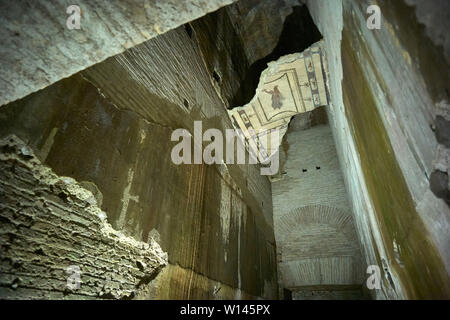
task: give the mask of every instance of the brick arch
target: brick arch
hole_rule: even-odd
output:
[[[356,242],[358,241],[352,220],[352,214],[339,208],[322,205],[309,205],[307,206],[299,207],[292,210],[288,213],[278,218],[275,227],[275,233],[279,235],[279,240],[283,241],[287,237],[288,237],[293,233],[297,233],[309,228],[313,225],[321,225],[328,226],[345,235],[348,241]]]
[[[310,205],[297,208],[278,218],[275,224],[275,230],[279,260],[279,264],[283,286],[288,288],[300,286],[311,285],[349,284],[361,283],[363,274],[361,268],[361,258],[357,234],[352,222],[352,215],[348,212],[339,208],[322,205]]]

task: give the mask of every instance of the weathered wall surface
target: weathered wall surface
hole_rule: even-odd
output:
[[[333,131],[366,263],[381,266],[383,275],[382,290],[371,291],[378,298],[450,298],[449,274],[450,268],[450,211],[444,199],[437,197],[430,187],[430,179],[436,171],[448,176],[448,146],[443,144],[445,133],[438,121],[439,116],[448,120],[448,65],[443,48],[435,45],[448,43],[439,28],[432,27],[447,21],[424,19],[423,5],[416,8],[406,5],[404,1],[377,1],[382,13],[381,30],[369,30],[366,26],[366,10],[372,1],[308,1],[309,9],[325,39],[330,76],[331,105],[329,111]],[[448,11],[448,7],[437,1],[434,10]],[[440,40],[432,37],[438,33]],[[428,24],[423,26],[418,21]]]
[[[99,208],[95,196],[72,178],[58,176],[36,158],[31,149],[13,134],[0,140],[0,219],[1,223],[0,236],[0,298],[5,299],[85,299],[111,298],[122,299],[132,298],[152,280],[167,263],[167,255],[153,239],[148,243],[140,242],[113,229],[106,219],[106,214]],[[79,277],[81,281],[79,289],[68,288],[67,283],[76,285],[73,274],[76,270],[80,271]]]
[[[202,59],[200,50],[191,38],[185,28],[181,27],[133,48],[124,53],[108,59],[104,62],[82,72],[83,76],[93,83],[110,102],[120,109],[133,111],[149,122],[159,124],[172,130],[178,128],[186,128],[193,134],[194,121],[201,120],[203,131],[214,127],[224,132],[228,128],[233,128],[227,113],[224,100],[220,98],[213,84],[213,75],[208,72]],[[259,166],[227,164],[227,169],[254,212],[262,211],[264,218],[263,224],[273,226],[271,198],[270,193],[270,184],[267,178],[261,176]]]
[[[274,216],[279,216],[296,208],[300,205],[319,205],[332,206],[345,211],[350,210],[343,178],[339,164],[332,134],[331,129],[328,125],[320,125],[304,130],[293,130],[290,126],[287,136],[286,144],[287,146],[287,160],[283,168],[284,173],[283,180],[272,182],[273,198],[273,204],[275,209]]]
[[[138,298],[223,298],[256,297],[273,298],[277,296],[275,246],[273,232],[271,187],[267,178],[260,175],[259,165],[174,165],[170,158],[171,149],[177,142],[170,142],[172,130],[181,127],[192,131],[194,120],[203,120],[203,131],[209,128],[232,128],[224,102],[219,97],[197,47],[185,28],[181,27],[142,44],[45,89],[0,109],[1,136],[14,133],[30,145],[40,159],[58,174],[75,178],[93,191],[102,201],[101,209],[105,211],[112,226],[128,235],[145,242],[155,239],[168,254],[169,266],[154,280],[152,289],[140,294]]]
[[[227,107],[232,108],[247,104],[254,96],[262,73],[266,68],[269,62],[277,60],[284,55],[301,52],[320,40],[321,36],[306,8],[296,0],[249,0],[245,1],[238,1],[198,20],[193,21],[185,28],[192,40],[200,49],[202,57],[213,80],[213,84]]]
[[[262,58],[270,54],[275,48],[283,31],[285,20],[288,15],[292,14],[294,6],[299,6],[301,1],[293,0],[282,0],[278,1],[264,0],[249,0],[245,1],[239,1],[230,6],[223,8],[228,14],[235,30],[242,42],[245,55],[250,65]]]
[[[362,294],[361,290],[349,288],[345,290],[318,290],[302,291],[292,292],[292,298],[294,300],[362,300]]]
[[[298,292],[298,298],[305,295],[305,299],[321,286],[323,290],[339,290],[346,286],[360,287],[364,280],[365,270],[362,262],[358,239],[351,212],[331,130],[328,124],[320,124],[311,127],[312,120],[306,121],[302,118],[294,118],[285,139],[286,160],[283,165],[281,178],[272,182],[275,234],[277,249],[280,288]],[[317,112],[314,118],[319,117]],[[302,295],[302,291],[308,292]]]
[[[257,73],[251,69],[255,62],[270,55],[275,48],[282,32],[285,27],[284,23],[287,16],[293,13],[292,7],[300,4],[294,0],[281,0],[277,1],[267,0],[249,0],[236,2],[204,17],[190,22],[190,37],[199,47],[204,61],[210,74],[213,78],[213,83],[228,108],[234,107],[245,104],[254,96],[260,73],[265,67],[265,63]]]
[[[0,5],[0,20],[3,27],[0,31],[2,65],[0,69],[0,105],[16,100],[106,59],[154,37],[233,2],[232,0],[182,0],[161,1],[149,0],[117,0],[102,2],[83,0],[76,3],[81,9],[81,30],[69,30],[66,26],[66,21],[69,17],[66,9],[75,3],[68,0],[49,1],[21,0],[19,1],[2,1]]]
[[[171,128],[147,122],[133,112],[119,110],[106,100],[93,85],[76,75],[8,106],[1,110],[1,136],[14,133],[29,144],[40,158],[58,174],[73,177],[94,191],[102,200],[101,208],[106,212],[113,227],[138,240],[145,242],[157,241],[168,255],[169,264],[173,266],[160,277],[158,283],[165,288],[161,295],[146,297],[185,298],[196,298],[211,296],[217,283],[230,289],[223,291],[224,297],[235,298],[241,297],[276,297],[276,269],[274,239],[261,211],[253,211],[248,200],[227,171],[226,166],[185,165],[175,166],[170,159],[171,148],[177,143],[170,141]],[[266,194],[256,194],[255,189],[245,191],[265,200],[271,211],[270,185]],[[242,180],[266,178],[258,175],[242,175]]]
[[[147,286],[136,295],[136,299],[140,300],[151,299],[171,299],[183,297],[183,299],[224,299],[228,300],[241,299],[259,299],[262,297],[252,295],[243,290],[232,287],[222,282],[214,280],[188,269],[183,268],[177,265],[169,265],[164,268],[152,282],[151,286]],[[267,287],[266,290],[273,290],[273,288]],[[183,281],[179,279],[189,279],[189,281]]]

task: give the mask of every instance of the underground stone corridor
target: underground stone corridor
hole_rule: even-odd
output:
[[[450,109],[449,104],[450,4],[443,0],[283,0],[81,1],[73,4],[63,0],[0,2],[1,37],[0,108],[0,299],[5,300],[400,300],[450,299],[450,181]]]

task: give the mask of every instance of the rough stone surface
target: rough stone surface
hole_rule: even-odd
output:
[[[311,13],[324,37],[330,73],[330,120],[358,232],[367,265],[377,265],[383,270],[382,290],[371,291],[375,298],[448,298],[450,294],[449,274],[450,270],[450,215],[448,206],[430,191],[429,179],[436,162],[435,156],[439,147],[433,128],[436,114],[444,113],[441,107],[447,105],[448,74],[441,70],[449,70],[442,48],[436,47],[435,42],[447,43],[441,39],[430,40],[424,29],[433,29],[432,25],[441,24],[436,20],[428,20],[426,28],[420,24],[422,20],[413,7],[407,6],[404,1],[377,1],[382,13],[381,30],[369,30],[366,26],[366,8],[372,3],[368,1],[320,1],[307,1]]]
[[[437,197],[442,199],[446,201],[446,202],[450,204],[449,180],[448,174],[437,170],[431,174],[430,179],[430,186],[431,190]]]
[[[320,286],[327,285],[337,286],[350,285],[361,286],[365,276],[365,270],[361,255],[357,236],[335,147],[331,129],[327,124],[313,125],[320,120],[318,113],[292,121],[285,139],[286,159],[283,166],[281,178],[272,182],[272,193],[274,208],[274,221],[277,250],[280,289],[286,289],[297,291],[306,286]]]
[[[270,183],[266,177],[260,175],[259,166],[241,165],[174,165],[170,158],[171,149],[178,143],[170,140],[172,129],[184,123],[189,128],[194,120],[203,120],[204,130],[208,126],[222,128],[231,127],[226,110],[211,85],[201,64],[187,63],[197,60],[197,51],[188,51],[190,55],[170,55],[170,45],[188,35],[182,28],[165,34],[159,40],[160,49],[140,52],[159,59],[159,69],[174,66],[194,68],[192,73],[183,73],[188,79],[182,81],[178,72],[166,72],[164,77],[155,69],[145,75],[148,87],[139,86],[137,71],[132,74],[130,66],[134,58],[125,61],[127,68],[98,83],[101,91],[79,74],[58,82],[48,88],[6,106],[0,110],[0,135],[15,134],[28,143],[42,161],[60,175],[73,177],[80,181],[87,181],[97,186],[103,197],[102,206],[112,226],[137,240],[146,242],[156,238],[168,255],[169,269],[158,283],[167,291],[158,291],[163,297],[176,299],[212,296],[216,283],[229,289],[224,297],[236,296],[273,298],[277,296],[275,247],[272,225],[272,206]],[[190,92],[193,109],[187,111],[184,106],[165,100],[180,101],[179,92]],[[169,95],[158,87],[159,78],[169,88],[178,86],[180,91]],[[159,108],[166,108],[166,116],[162,118]],[[110,64],[112,73],[121,65]],[[143,67],[156,68],[149,63],[143,62]],[[136,110],[145,110],[145,117],[138,114]],[[102,90],[110,86],[121,90]],[[128,92],[139,92],[145,96],[133,95]],[[210,120],[206,115],[218,114]],[[200,101],[203,112],[199,112]],[[197,96],[196,92],[206,93]],[[124,97],[131,99],[126,103]],[[153,122],[157,119],[163,123]],[[150,90],[161,90],[154,93]]]
[[[436,133],[436,138],[439,143],[443,145],[447,148],[450,148],[450,121],[445,119],[443,116],[438,115],[435,120],[435,124],[436,128],[435,127]]]
[[[448,33],[450,29],[450,3],[445,0],[430,0],[426,1],[416,0],[404,0],[407,4],[415,8],[415,12],[418,22],[424,25],[426,34],[433,42],[437,46],[442,46],[448,64],[450,64],[450,37]]]
[[[296,0],[282,0],[278,1],[266,0],[249,0],[247,1],[240,1],[224,9],[228,12],[231,21],[244,46],[243,46],[245,54],[250,65],[260,59],[270,54],[276,46],[283,29],[283,25],[287,16],[293,12],[292,7],[300,5],[300,2]]]
[[[316,29],[305,6],[296,6],[294,1],[242,1],[178,28],[179,25],[232,1],[214,1],[198,8],[205,1],[140,1],[82,2],[82,29],[69,31],[65,26],[67,0],[50,3],[43,1],[4,2],[0,5],[4,62],[0,72],[1,104],[35,92],[0,108],[0,137],[18,136],[28,148],[5,148],[2,166],[0,217],[2,254],[0,292],[8,297],[79,298],[200,298],[217,299],[277,297],[277,260],[281,262],[280,270],[295,298],[353,297],[342,292],[360,291],[366,265],[378,265],[382,270],[382,290],[371,290],[372,298],[448,298],[450,294],[450,210],[447,203],[450,154],[447,125],[450,118],[448,83],[449,40],[448,27],[449,5],[442,0],[377,0],[382,12],[381,30],[369,30],[366,26],[368,0],[312,0],[306,2],[320,31]],[[260,75],[268,62],[305,49],[323,36],[328,63],[329,101],[327,112],[343,174],[341,178],[329,130],[312,130],[315,110],[291,122],[292,138],[285,139],[281,151],[281,172],[272,180],[282,201],[274,200],[275,215],[280,249],[276,254],[270,181],[260,175],[259,165],[174,165],[170,160],[172,130],[181,127],[192,131],[194,121],[203,120],[203,130],[233,128],[226,109],[247,103],[254,96]],[[60,267],[67,262],[90,258],[77,245],[84,233],[95,235],[88,240],[117,239],[116,245],[157,244],[168,254],[166,267],[162,269],[143,260],[140,251],[131,256],[118,249],[98,253],[134,268],[111,271],[82,265],[82,292],[64,292],[66,269],[47,263],[49,252]],[[53,217],[63,211],[77,222],[58,220],[58,226],[44,224],[41,214]],[[54,172],[49,182],[46,176],[29,174],[42,166],[37,159]],[[326,147],[321,155],[307,131],[315,132]],[[297,154],[312,163],[305,168],[288,154]],[[297,150],[300,141],[318,155],[311,158],[307,150]],[[73,239],[66,260],[61,260],[68,244],[61,237]],[[87,221],[84,214],[92,215],[93,206],[100,217]],[[34,208],[35,216],[19,209]],[[42,259],[47,268],[35,269]],[[49,235],[38,233],[43,227],[49,229]],[[358,254],[358,241],[361,245],[362,262]],[[103,227],[105,215],[111,226]]]
[[[58,176],[36,158],[30,148],[15,136],[9,136],[0,140],[0,242],[1,246],[0,283],[0,297],[4,299],[60,299],[131,298],[158,274],[161,268],[167,264],[167,255],[154,240],[147,243],[137,241],[113,229],[106,219],[106,215],[97,205],[94,195],[71,178]],[[68,266],[78,266],[81,272],[81,281],[79,289],[66,287],[71,273],[67,273]]]
[[[265,69],[267,62],[275,60],[283,55],[303,51],[307,47],[320,39],[310,39],[304,16],[307,11],[297,0],[247,0],[235,2],[231,5],[224,7],[211,14],[191,22],[186,28],[193,42],[198,46],[215,88],[228,108],[246,104],[255,95],[255,91],[261,72]],[[290,34],[294,34],[295,38],[288,39]],[[301,31],[298,26],[305,26]]]
[[[2,65],[0,69],[0,106],[25,96],[108,58],[176,27],[233,2],[233,0],[175,0],[167,1],[145,0],[116,0],[104,2],[81,0],[76,3],[81,9],[81,30],[69,30],[65,24],[70,15],[65,12],[74,1],[66,0],[50,1],[40,0],[21,0],[19,1],[2,1],[0,5],[0,20],[3,27],[0,31]]]
[[[224,133],[226,129],[233,128],[225,107],[225,103],[220,97],[214,87],[212,76],[208,73],[201,56],[200,50],[190,38],[185,28],[178,28],[138,46],[131,49],[124,53],[86,70],[82,74],[99,89],[102,94],[118,108],[135,112],[147,121],[161,125],[169,129],[184,128],[193,133],[194,121],[201,120],[203,132],[210,128],[215,128]],[[253,212],[263,211],[264,225],[273,226],[271,199],[270,195],[270,184],[267,178],[261,176],[259,166],[227,164],[227,169],[242,192]],[[273,231],[268,231],[268,236]]]
[[[308,290],[296,291],[292,292],[292,299],[295,300],[359,300],[364,299],[363,292],[362,294],[361,289],[349,288],[351,289],[343,290]]]

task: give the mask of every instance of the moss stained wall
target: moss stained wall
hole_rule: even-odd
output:
[[[234,298],[245,297],[276,297],[276,271],[275,250],[272,231],[259,207],[265,205],[249,198],[250,193],[255,199],[267,199],[265,210],[271,211],[270,188],[253,187],[251,181],[266,178],[252,174],[247,168],[240,168],[233,174],[241,179],[237,181],[246,189],[240,188],[225,166],[187,165],[175,166],[170,159],[171,148],[177,143],[169,141],[172,129],[167,126],[149,122],[132,111],[120,110],[99,93],[98,89],[80,75],[76,75],[0,109],[0,135],[4,136],[13,133],[26,142],[44,162],[58,174],[72,177],[92,188],[102,200],[102,207],[113,227],[138,240],[146,242],[157,241],[168,255],[169,270],[161,275],[156,283],[164,289],[156,294],[141,294],[139,298],[190,298],[213,297],[215,284],[227,288],[218,297]],[[258,190],[267,190],[266,194],[258,194]]]
[[[344,105],[346,106],[346,114],[351,124],[351,131],[357,147],[365,180],[373,206],[391,267],[399,278],[409,298],[442,298],[449,297],[448,278],[443,262],[418,214],[393,150],[369,88],[354,53],[351,42],[347,37],[348,30],[344,26],[342,46],[342,57],[344,77],[343,88]]]
[[[377,1],[382,13],[381,30],[369,30],[366,26],[366,9],[372,1],[336,1],[332,3],[320,0],[307,3],[325,39],[330,73],[331,104],[328,109],[340,160],[353,208],[356,223],[367,265],[375,264],[382,268],[383,277],[382,290],[372,290],[374,297],[382,299],[409,298],[450,298],[450,253],[448,244],[450,237],[450,218],[448,206],[430,191],[429,176],[433,170],[438,143],[432,129],[438,105],[445,105],[448,75],[444,70],[448,70],[442,48],[436,47],[425,34],[425,27],[417,22],[417,12],[402,1]]]

